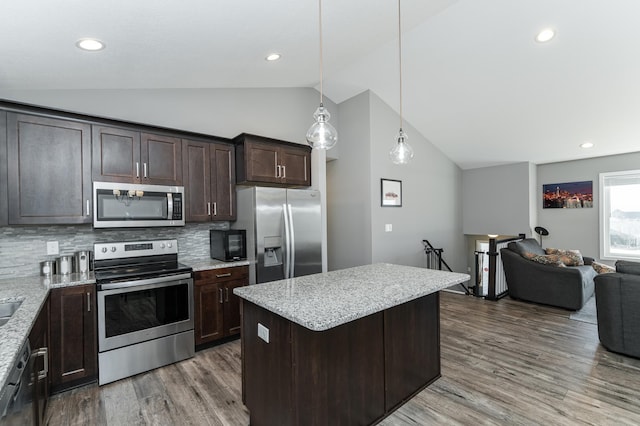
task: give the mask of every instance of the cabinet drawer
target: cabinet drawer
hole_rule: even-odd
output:
[[[247,278],[248,276],[248,266],[241,266],[237,267],[231,267],[214,269],[203,271],[194,272],[195,285],[198,285],[204,281],[211,282],[211,281],[220,282],[230,281]]]

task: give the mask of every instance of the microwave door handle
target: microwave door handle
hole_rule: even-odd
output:
[[[173,218],[173,198],[172,193],[167,193],[167,204],[168,202],[167,211],[167,218],[168,220],[172,220]]]

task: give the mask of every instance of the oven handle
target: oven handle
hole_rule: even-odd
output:
[[[188,279],[192,278],[190,273],[183,273],[185,274],[180,274],[158,277],[151,278],[142,280],[137,280],[124,282],[101,284],[98,286],[98,290],[108,290],[125,288],[136,287],[151,284],[157,284],[167,282],[174,282],[179,280]]]

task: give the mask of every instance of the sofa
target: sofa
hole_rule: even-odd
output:
[[[544,250],[535,239],[529,238],[522,240],[509,243],[507,247],[500,250],[509,296],[515,299],[559,307],[571,310],[579,310],[594,293],[594,278],[597,274],[591,265],[593,258],[583,257],[584,266],[571,266],[542,264],[524,257],[525,256],[547,256]]]
[[[609,273],[599,274],[595,279],[596,306],[599,338],[602,345],[608,350],[638,358],[640,358],[640,263],[627,261],[616,261],[616,273]]]

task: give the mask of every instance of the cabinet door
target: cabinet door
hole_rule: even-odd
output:
[[[7,142],[6,111],[0,111],[0,176],[7,176]],[[4,226],[8,224],[8,206],[7,179],[0,179],[0,226]]]
[[[293,185],[310,186],[311,184],[310,167],[310,153],[306,148],[284,147],[280,149],[280,161],[283,168],[282,171],[282,176],[284,183]]]
[[[224,287],[224,332],[225,336],[240,334],[241,327],[240,304],[240,298],[232,292],[234,288],[245,286],[249,284],[246,280],[239,280],[225,283]]]
[[[277,145],[255,142],[246,141],[245,144],[245,159],[246,181],[274,183],[282,183],[278,175],[277,167],[279,158]]]
[[[235,154],[233,146],[224,144],[212,144],[210,148],[211,182],[213,208],[212,215],[212,220],[236,220],[235,178]]]
[[[210,143],[200,142],[182,139],[183,181],[185,188],[185,217],[187,222],[206,222],[211,220],[210,212],[211,210],[211,176],[209,156]]]
[[[223,324],[223,303],[222,288],[219,284],[208,279],[199,279],[197,273],[194,286],[195,310],[195,344],[198,345],[216,340],[222,337],[224,333]]]
[[[130,183],[139,183],[141,174],[140,145],[140,135],[138,132],[117,128],[94,125],[92,130],[93,172],[93,180],[100,181]]]
[[[141,135],[141,155],[142,167],[141,171],[143,183],[174,186],[177,185],[182,185],[182,159],[181,140],[180,138],[143,133]]]
[[[50,362],[50,381],[53,392],[95,380],[97,371],[96,302],[95,284],[69,287],[52,289],[50,295],[50,310],[51,355]]]
[[[8,206],[9,224],[68,224],[91,223],[90,207],[91,199],[91,145],[90,126],[82,123],[23,114],[7,113],[8,129],[7,151],[8,161]]]
[[[45,368],[50,357],[49,348],[49,300],[47,299],[44,305],[39,313],[35,322],[29,335],[29,339],[33,357],[36,352],[41,352],[35,357],[33,369],[34,379],[33,396],[34,406],[34,410],[36,414],[36,424],[41,426],[48,401],[49,393],[49,378]]]

